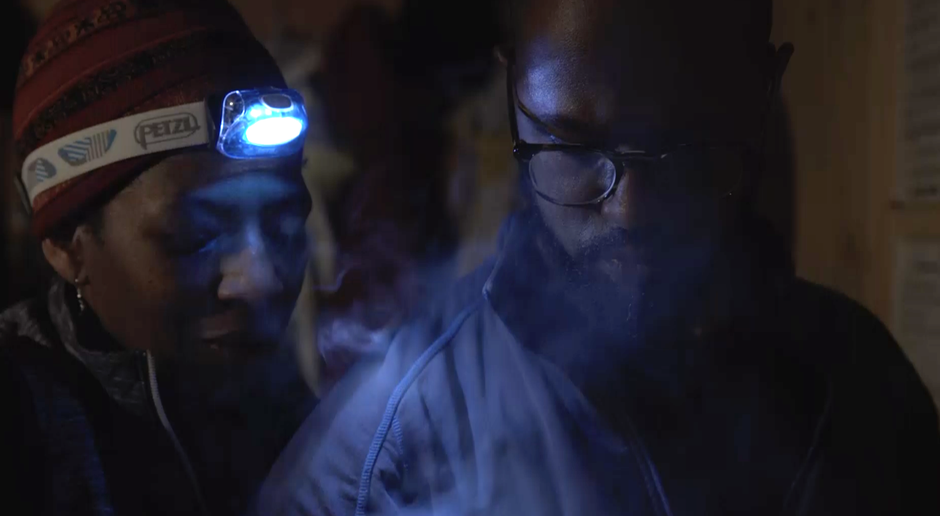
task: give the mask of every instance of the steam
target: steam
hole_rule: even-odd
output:
[[[332,283],[325,285],[314,285],[311,289],[315,292],[330,294],[336,293],[340,288],[344,278],[348,272],[354,268],[351,264],[340,271],[335,277]]]

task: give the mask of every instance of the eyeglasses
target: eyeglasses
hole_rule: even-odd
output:
[[[536,193],[545,200],[561,206],[587,206],[601,203],[612,195],[628,169],[633,174],[646,174],[646,182],[661,191],[680,192],[697,196],[718,197],[730,195],[740,183],[743,176],[755,157],[749,145],[737,143],[712,145],[683,144],[661,152],[636,151],[616,152],[577,144],[535,144],[524,142],[519,138],[516,117],[516,106],[528,119],[539,120],[518,100],[512,76],[512,70],[510,66],[507,70],[507,95],[514,156],[524,167]]]

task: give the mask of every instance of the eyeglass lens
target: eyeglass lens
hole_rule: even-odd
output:
[[[529,162],[530,175],[537,191],[552,200],[565,204],[590,202],[605,195],[616,179],[616,168],[613,162],[602,153],[592,152],[578,152],[566,150],[545,150],[535,154]]]
[[[702,196],[721,196],[731,192],[740,180],[746,166],[744,153],[735,148],[689,148],[679,148],[659,160],[623,160],[627,175],[636,173],[651,174],[644,182],[666,193]],[[616,179],[616,165],[603,153],[599,152],[567,150],[544,150],[535,154],[529,162],[529,173],[536,190],[545,197],[562,204],[588,203],[599,200],[611,189]]]

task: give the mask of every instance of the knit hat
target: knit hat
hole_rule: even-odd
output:
[[[270,55],[253,36],[237,12],[223,0],[62,0],[39,28],[22,61],[18,77],[13,114],[14,137],[20,166],[31,152],[45,144],[87,128],[138,113],[200,101],[210,95],[234,90],[264,87],[284,87],[284,79]],[[45,236],[62,222],[116,193],[131,179],[167,156],[164,152],[123,160],[94,170],[42,191],[32,201],[32,230],[39,237]],[[93,145],[95,152],[107,151],[107,139]]]

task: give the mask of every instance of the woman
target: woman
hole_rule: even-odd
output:
[[[306,260],[305,222],[310,202],[301,177],[302,103],[286,89],[277,66],[230,6],[220,1],[181,2],[170,0],[71,0],[60,3],[40,27],[22,62],[14,105],[14,136],[23,168],[17,172],[45,258],[58,276],[47,292],[0,314],[0,395],[5,411],[6,479],[13,479],[9,504],[21,514],[225,514],[242,512],[279,450],[309,408],[307,392],[281,342],[302,282]],[[252,126],[248,116],[266,120]]]

